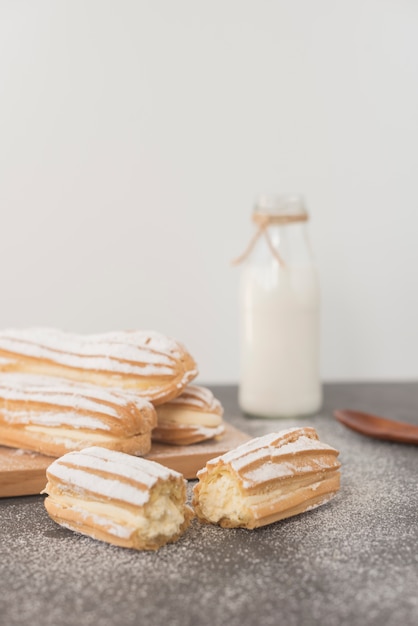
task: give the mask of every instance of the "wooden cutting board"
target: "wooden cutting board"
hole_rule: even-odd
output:
[[[194,479],[198,470],[202,468],[208,460],[223,454],[250,439],[248,435],[226,423],[226,430],[224,436],[218,441],[210,441],[188,446],[176,446],[160,444],[153,444],[151,452],[145,457],[180,472],[188,479]],[[39,494],[46,484],[46,469],[52,462],[54,458],[31,452],[0,446],[0,497],[7,497]]]

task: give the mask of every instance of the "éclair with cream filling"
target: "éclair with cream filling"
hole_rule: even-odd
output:
[[[91,447],[78,452],[71,452],[53,462],[47,470],[47,484],[43,492],[47,494],[45,506],[50,517],[60,525],[95,539],[123,547],[141,550],[155,550],[166,544],[177,540],[187,528],[194,513],[186,503],[186,482],[182,475],[155,462],[100,447]]]
[[[294,428],[256,438],[221,456],[207,462],[206,467],[199,471],[197,475],[199,482],[194,488],[194,496],[193,503],[195,512],[200,521],[216,524],[225,527],[239,527],[252,529],[272,523],[315,508],[327,502],[336,495],[340,485],[340,463],[337,459],[339,452],[330,446],[320,442],[315,429],[308,427],[303,428]]]

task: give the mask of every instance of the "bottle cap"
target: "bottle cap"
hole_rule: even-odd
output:
[[[257,196],[254,208],[254,212],[264,214],[293,216],[300,215],[307,216],[307,212],[303,196],[299,194],[272,194],[262,193]]]

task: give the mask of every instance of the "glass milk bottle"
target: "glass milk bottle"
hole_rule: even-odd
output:
[[[321,407],[322,397],[319,369],[319,283],[309,243],[307,229],[308,215],[302,197],[293,195],[260,195],[252,215],[256,230],[247,250],[237,261],[243,263],[240,290],[240,330],[241,366],[239,390],[239,404],[244,413],[255,416],[272,418],[304,416],[315,412]]]

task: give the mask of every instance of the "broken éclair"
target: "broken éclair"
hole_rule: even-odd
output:
[[[238,527],[253,529],[315,508],[327,502],[336,495],[340,485],[340,463],[337,458],[339,451],[320,441],[314,428],[304,428],[294,428],[256,438],[221,456],[207,462],[206,467],[199,471],[197,475],[199,481],[194,488],[193,506],[197,517],[203,522],[218,524],[223,527]]]
[[[54,461],[47,470],[47,484],[43,492],[49,495],[45,500],[46,510],[52,519],[60,525],[87,536],[118,546],[140,550],[155,550],[166,544],[177,540],[187,528],[193,516],[192,510],[186,503],[186,482],[181,474],[152,461],[100,447],[91,447],[78,452],[71,452]]]

